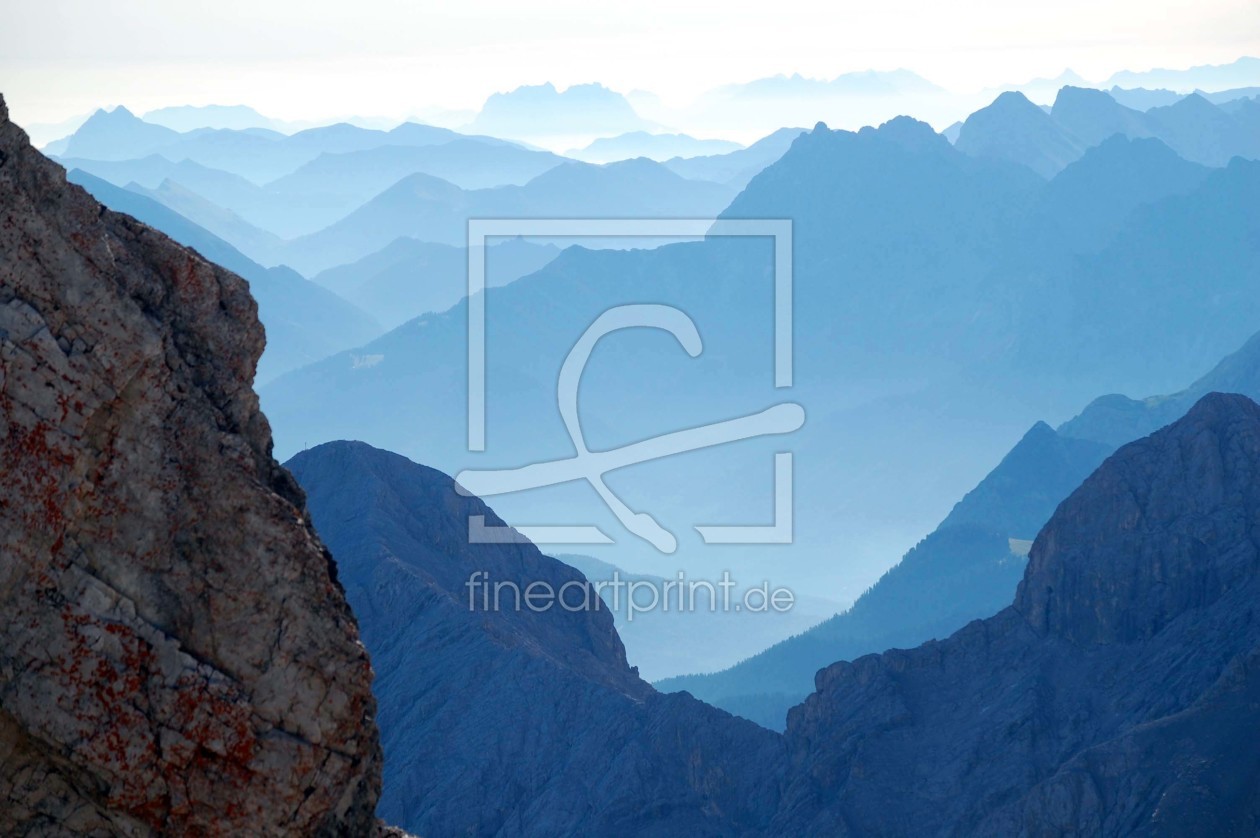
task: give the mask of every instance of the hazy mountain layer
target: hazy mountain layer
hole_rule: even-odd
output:
[[[1068,437],[1097,441],[1104,444],[1117,445],[1149,433],[1182,417],[1196,401],[1211,392],[1239,393],[1260,401],[1260,332],[1241,348],[1224,359],[1209,372],[1185,389],[1170,395],[1154,396],[1138,400],[1117,394],[1102,397],[1089,404],[1081,414],[1060,426],[1059,432]]]
[[[665,164],[673,171],[686,178],[724,183],[741,190],[758,173],[783,156],[794,141],[806,129],[794,128],[782,128],[742,149],[726,153],[669,159]]]
[[[390,329],[427,312],[442,312],[457,304],[468,292],[469,249],[403,237],[392,242],[380,250],[355,262],[320,272],[312,280],[356,303]],[[486,248],[484,281],[486,287],[500,287],[542,268],[561,252],[556,246],[511,239]]]
[[[724,608],[722,590],[716,589],[711,597],[706,587],[686,588],[688,579],[633,573],[589,556],[558,553],[555,558],[582,572],[589,581],[604,584],[601,595],[626,649],[628,659],[646,680],[654,681],[696,672],[712,672],[726,668],[789,637],[800,634],[843,610],[841,602],[794,591],[792,608],[780,612],[769,606],[774,587],[756,579],[732,586],[727,598],[741,609]],[[762,724],[761,718],[744,714],[691,690],[696,696]],[[619,582],[633,583],[634,589],[618,586]],[[680,587],[685,593],[680,601],[678,594]],[[745,601],[753,608],[743,609]]]
[[[408,175],[329,227],[292,241],[284,251],[284,259],[310,275],[364,257],[402,236],[457,246],[468,244],[467,219],[558,218],[562,219],[712,217],[723,209],[734,193],[728,186],[684,179],[656,162],[640,159],[599,166],[573,162],[549,169],[524,185],[465,191],[446,181],[423,174]]]
[[[1113,450],[1109,445],[1064,438],[1042,422],[1032,428],[988,476],[962,498],[942,523],[907,554],[846,611],[797,636],[783,641],[723,672],[668,679],[656,684],[663,692],[685,690],[700,698],[772,729],[783,730],[788,710],[812,691],[815,673],[832,661],[852,659],[893,648],[904,648],[947,636],[973,620],[990,616],[1008,604],[1023,573],[1026,547],[1018,543],[1031,541],[1059,504]]]
[[[582,148],[570,150],[566,155],[571,158],[597,164],[644,157],[659,161],[665,161],[674,158],[690,158],[706,155],[722,155],[742,149],[740,144],[725,140],[701,139],[684,134],[664,134],[635,131],[613,137],[601,137]]]
[[[381,327],[370,315],[323,287],[310,282],[286,267],[265,268],[250,260],[226,242],[146,196],[118,188],[78,170],[69,175],[70,179],[90,190],[96,198],[117,211],[128,213],[249,280],[251,292],[259,302],[260,316],[268,335],[267,349],[259,366],[257,381],[262,384],[286,372],[313,362],[379,334]]]
[[[1003,93],[993,104],[972,114],[962,125],[956,146],[971,155],[1011,161],[1025,166],[1049,179],[1082,156],[1085,150],[1119,134],[1132,139],[1150,137],[1159,139],[1188,161],[1216,167],[1226,166],[1235,156],[1251,159],[1260,158],[1260,102],[1246,99],[1215,105],[1199,92],[1141,110],[1125,106],[1104,91],[1068,86],[1061,88],[1049,115],[1018,92]]]
[[[802,403],[809,419],[796,437],[796,541],[793,547],[723,552],[720,563],[746,577],[782,573],[854,598],[921,534],[929,531],[1041,415],[1059,420],[1102,391],[1165,392],[1194,377],[1252,334],[1260,219],[1238,209],[1260,185],[1260,164],[1242,162],[1207,174],[1145,142],[1112,142],[1048,184],[1015,164],[969,157],[920,122],[902,120],[856,134],[815,129],[751,182],[726,212],[729,217],[793,219],[796,387],[782,395]],[[305,443],[355,435],[455,472],[464,467],[507,466],[573,454],[554,407],[556,374],[578,335],[611,305],[641,302],[672,304],[694,317],[705,344],[702,354],[689,360],[668,337],[640,329],[605,341],[582,388],[587,439],[594,449],[760,410],[779,399],[772,389],[772,242],[719,238],[636,252],[569,250],[535,274],[487,294],[488,374],[490,447],[485,455],[465,456],[465,307],[411,322],[369,345],[276,383],[264,396],[286,453]],[[625,470],[613,477],[632,506],[660,513],[683,540],[682,562],[703,561],[692,524],[716,521],[764,521],[771,508],[765,479],[776,440],[764,440]],[[580,487],[495,500],[508,520],[545,522],[578,515],[639,548]],[[666,575],[653,552],[596,557]],[[1095,218],[1097,223],[1048,236],[1046,218]],[[369,369],[355,364],[364,355],[380,360]],[[1114,231],[1104,244],[1093,236],[1108,228]]]

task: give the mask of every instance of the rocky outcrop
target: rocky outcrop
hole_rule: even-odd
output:
[[[1260,726],[1260,623],[1256,611],[1260,576],[1260,407],[1242,396],[1208,395],[1178,423],[1120,450],[1063,503],[1035,541],[1014,605],[990,619],[974,622],[947,640],[837,664],[818,673],[816,693],[790,714],[787,738],[792,757],[789,782],[773,830],[786,834],[978,835],[1155,834],[1254,835],[1260,826],[1260,764],[1253,738]]]
[[[813,689],[815,672],[831,663],[889,649],[912,647],[928,640],[945,638],[971,621],[995,614],[1010,603],[1025,570],[1018,544],[1033,538],[1059,505],[1112,451],[1107,445],[1062,437],[1044,423],[1037,423],[985,478],[956,504],[945,520],[859,598],[851,608],[722,672],[668,679],[656,685],[665,692],[681,690],[775,730],[783,730],[789,709],[802,701]]]
[[[5,834],[366,834],[372,827],[381,767],[369,662],[328,554],[308,524],[301,490],[270,456],[271,435],[250,385],[265,341],[246,282],[141,223],[104,209],[29,145],[0,100],[0,557],[0,830]]]
[[[305,451],[287,464],[308,492],[313,520],[337,557],[349,600],[363,624],[363,636],[380,674],[376,687],[386,762],[380,816],[422,835],[660,835],[719,836],[763,833],[777,800],[784,752],[781,737],[687,696],[658,694],[629,667],[611,615],[577,571],[545,555],[530,543],[469,544],[469,518],[483,515],[487,526],[505,526],[479,499],[459,496],[450,477],[362,443],[338,442]],[[505,587],[495,604],[495,586],[509,583],[518,591],[557,592],[573,610],[555,605],[536,612]],[[475,578],[489,586],[472,592],[466,585]]]

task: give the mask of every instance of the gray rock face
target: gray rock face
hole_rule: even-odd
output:
[[[488,526],[504,525],[479,499],[458,496],[450,477],[362,443],[326,443],[297,456],[288,465],[307,490],[313,519],[334,553],[380,677],[376,685],[386,765],[380,816],[421,835],[662,835],[719,836],[763,833],[777,798],[784,753],[781,737],[687,696],[658,694],[629,667],[609,610],[517,610],[510,589],[503,589],[497,610],[465,586],[474,572],[485,572],[487,583],[543,584],[553,591],[586,583],[579,572],[539,552],[532,544],[468,544],[468,516],[484,515]],[[579,587],[572,587],[567,602],[580,603]]]
[[[1242,396],[1208,395],[1177,424],[1119,450],[1063,504],[1037,538],[1014,605],[989,620],[975,622],[945,641],[834,665],[818,673],[816,693],[791,712],[787,735],[793,765],[774,831],[797,834],[1164,834],[1254,835],[1260,824],[1260,763],[1253,738],[1260,725],[1260,623],[1255,612],[1260,579],[1260,407]]]
[[[106,211],[31,147],[0,101],[0,552],[0,834],[365,834],[373,827],[381,764],[369,662],[328,554],[307,522],[302,492],[270,456],[271,436],[250,384],[265,340],[246,282],[128,217]]]

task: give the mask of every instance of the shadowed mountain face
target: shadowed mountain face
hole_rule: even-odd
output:
[[[487,596],[497,581],[586,590],[580,575],[525,543],[469,544],[471,518],[502,523],[480,500],[459,495],[448,477],[360,443],[331,443],[292,461],[311,494],[310,515],[332,545],[377,664],[389,787],[381,807],[428,834],[994,834],[1041,832],[1255,835],[1260,822],[1260,759],[1250,744],[1260,723],[1260,544],[1260,407],[1243,397],[1207,394],[1178,422],[1113,454],[1055,511],[1034,542],[1013,606],[937,642],[827,666],[781,737],[681,695],[659,695],[629,667],[607,612],[479,603],[466,582],[484,572]],[[270,457],[269,433],[248,385],[263,342],[245,284],[137,221],[102,209],[29,148],[0,105],[0,185],[11,194],[4,206],[0,415],[9,425],[0,462],[0,587],[9,617],[0,656],[0,831],[139,833],[156,830],[370,834],[378,758],[367,662],[328,557],[309,527],[301,493]],[[791,205],[765,183],[792,186],[808,208],[840,208],[834,217],[804,221],[809,333],[802,349],[818,350],[839,333],[873,337],[902,320],[905,355],[872,375],[916,369],[928,358],[974,363],[1043,344],[1053,360],[1071,356],[1054,338],[1065,311],[1132,340],[1173,305],[1185,318],[1144,338],[1179,359],[1211,350],[1246,322],[1253,218],[1245,212],[1256,166],[1236,161],[1192,190],[1135,210],[1082,273],[1068,275],[1069,306],[1011,306],[1025,321],[974,306],[1029,279],[1018,271],[970,278],[964,269],[1000,256],[999,237],[1020,232],[1043,187],[1015,165],[967,158],[909,120],[840,137],[818,130],[748,190],[741,212]],[[637,254],[569,252],[548,268],[550,311],[570,326],[615,299],[726,300],[729,323],[705,332],[717,352],[669,395],[682,416],[710,410],[725,367],[755,358],[752,294],[768,296],[758,243],[701,242]],[[992,520],[1022,534],[1099,449],[1036,427],[932,540],[940,587],[906,586],[897,606],[927,608],[972,567],[971,587],[999,583],[1014,564],[1009,536],[976,523]],[[551,380],[547,353],[568,346],[569,333],[534,334],[529,326],[500,335],[522,380]],[[932,175],[902,208],[912,220],[961,213],[912,236],[879,235],[898,207],[870,204],[881,178],[899,186]],[[632,377],[592,394],[608,400],[657,379],[661,360],[639,345],[599,359]],[[439,333],[427,347],[459,346],[458,317],[429,316],[380,342],[392,353],[418,332]],[[804,397],[834,389],[829,367],[862,357],[803,351]],[[408,411],[413,433],[437,438],[452,410]],[[887,299],[873,325],[836,303]],[[910,274],[905,287],[834,281],[848,265],[860,280]],[[501,397],[509,427],[541,416]],[[496,290],[498,301],[531,301],[526,280]],[[697,288],[695,269],[706,266],[730,284]],[[1210,295],[1181,281],[1195,270],[1211,274]],[[819,402],[823,429],[845,412],[837,402]],[[907,252],[861,254],[862,236]],[[1217,372],[1244,382],[1246,358]],[[979,346],[947,341],[988,327]],[[438,385],[450,369],[411,371]],[[1139,242],[1174,267],[1140,259]],[[961,294],[944,305],[936,296],[961,281]],[[937,260],[947,240],[968,252]],[[846,166],[818,166],[843,149]],[[390,371],[383,354],[366,376]],[[1155,291],[1135,307],[1133,288]]]
[[[834,664],[818,673],[815,692],[792,711],[782,739],[681,696],[656,695],[627,669],[607,612],[524,613],[470,606],[465,580],[476,569],[507,582],[581,583],[581,576],[524,544],[466,545],[468,514],[499,522],[478,500],[458,497],[449,478],[359,443],[333,443],[303,453],[290,464],[309,494],[313,519],[335,552],[381,677],[376,684],[386,755],[386,788],[381,813],[432,834],[647,834],[1006,835],[1049,828],[1057,832],[1252,835],[1260,821],[1260,762],[1248,738],[1260,720],[1260,625],[1253,613],[1260,580],[1260,547],[1253,536],[1260,517],[1260,407],[1243,397],[1213,394],[1172,426],[1116,452],[1059,506],[1035,541],[1013,605],[938,642]],[[1041,426],[1030,433],[1029,445],[1043,445],[1053,433]]]
[[[1175,425],[1118,451],[1062,505],[1033,544],[1029,565],[1013,606],[942,641],[835,665],[819,673],[816,693],[790,714],[787,737],[794,767],[774,829],[782,834],[1010,834],[1036,832],[1251,835],[1260,823],[1260,759],[1245,733],[1260,723],[1260,626],[1254,614],[1260,576],[1260,550],[1254,534],[1260,515],[1260,407],[1241,396],[1211,395]]]
[[[1132,213],[1140,207],[1170,197],[1188,194],[1200,186],[1211,173],[1212,169],[1184,160],[1157,139],[1131,139],[1115,134],[1087,150],[1080,159],[1069,165],[1048,184],[1032,213],[1030,224],[1040,242],[1040,252],[1057,256],[1097,251],[1111,240]]]
[[[1122,104],[1106,92],[1088,88],[1066,86],[1061,89],[1056,97],[1051,113],[1053,120],[1062,128],[1089,146],[1097,145],[1118,133],[1131,139],[1152,136],[1152,131],[1141,111]]]
[[[204,256],[236,272],[250,282],[250,290],[259,304],[260,317],[268,333],[267,350],[258,370],[257,381],[262,384],[281,374],[365,341],[380,333],[381,327],[370,315],[323,287],[308,281],[287,267],[265,268],[250,260],[226,242],[159,203],[143,195],[115,187],[104,181],[77,170],[69,174],[70,180],[86,188],[100,201],[116,211],[125,212],[159,229],[186,247],[194,248]]]
[[[1181,419],[1197,401],[1212,392],[1236,393],[1260,399],[1260,338],[1258,334],[1186,389],[1172,395],[1135,400],[1116,394],[1094,400],[1081,414],[1055,431],[1039,422],[1002,461],[997,468],[959,502],[940,526],[844,613],[723,672],[663,680],[657,686],[665,691],[682,690],[773,729],[781,729],[787,709],[805,695],[816,671],[829,659],[851,659],[861,654],[910,645],[944,635],[972,619],[988,616],[1008,601],[1022,570],[1021,542],[1031,539],[1055,508],[1110,451]]]
[[[1225,166],[1235,155],[1250,159],[1260,158],[1260,109],[1250,107],[1239,110],[1227,109],[1213,104],[1197,93],[1164,107],[1153,108],[1145,113],[1153,135],[1159,137],[1185,158],[1215,166]]]
[[[1260,262],[1260,205],[1252,198],[1260,188],[1260,162],[1235,159],[1227,167],[1213,171],[1199,187],[1181,196],[1172,196],[1141,207],[1131,213],[1108,244],[1070,273],[1068,281],[1043,297],[1042,323],[1073,329],[1070,345],[1051,351],[1051,339],[1028,340],[1022,348],[1025,358],[1058,354],[1053,366],[1087,377],[1089,370],[1112,365],[1137,370],[1140,365],[1176,375],[1162,386],[1137,382],[1138,374],[1123,389],[1131,391],[1164,391],[1199,374],[1255,333],[1254,305],[1257,299],[1254,266]]]
[[[1114,449],[1104,444],[1064,438],[1043,423],[1037,423],[983,481],[957,504],[946,519],[856,601],[852,608],[795,637],[784,641],[723,672],[667,679],[656,685],[663,691],[686,690],[697,697],[772,729],[783,729],[789,708],[801,701],[813,688],[814,673],[831,662],[908,646],[947,636],[972,620],[992,615],[1009,603],[1023,572],[1026,548],[1018,543],[1032,540],[1059,504]]]
[[[339,572],[379,675],[375,683],[385,751],[386,790],[378,809],[380,816],[424,835],[732,835],[758,831],[774,807],[783,748],[779,737],[685,696],[660,696],[629,667],[610,612],[604,609],[532,611],[504,590],[497,609],[476,595],[470,608],[469,578],[480,570],[486,583],[544,584],[576,606],[586,588],[581,574],[528,544],[468,544],[469,515],[483,515],[489,527],[503,524],[480,500],[458,496],[449,477],[361,443],[331,443],[299,454],[288,465],[307,491],[313,521],[338,558]]]

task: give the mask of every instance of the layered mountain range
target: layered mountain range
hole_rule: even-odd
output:
[[[1006,552],[981,579],[996,580],[1029,547],[1013,604],[938,641],[826,665],[780,735],[682,694],[662,694],[637,677],[606,608],[488,604],[469,581],[552,587],[562,598],[590,591],[584,576],[519,538],[473,543],[469,523],[504,521],[442,473],[362,443],[332,442],[298,454],[287,472],[272,459],[270,431],[251,386],[265,339],[245,280],[135,219],[104,208],[31,147],[0,101],[0,420],[0,594],[8,614],[0,660],[0,829],[21,834],[373,834],[379,813],[422,834],[865,835],[1076,833],[1254,835],[1260,826],[1260,761],[1251,741],[1260,721],[1260,542],[1260,406],[1243,396],[1199,391],[1254,382],[1254,340],[1182,395],[1136,402],[1105,398],[1057,433],[1039,425],[941,524],[941,556],[958,533]],[[800,163],[845,147],[856,172],[885,156],[930,171],[944,159],[956,208],[983,207],[974,185],[998,177],[1007,206],[1020,206],[1035,175],[969,160],[909,121],[859,135],[815,131],[760,185],[753,179],[743,210],[784,182],[814,201],[835,183],[805,184]],[[553,262],[556,277],[602,265],[615,282],[685,295],[690,269],[715,259],[732,270],[765,249],[703,242],[637,255],[572,251]],[[1234,163],[1191,192],[1196,221],[1229,238],[1248,227],[1228,224],[1223,211],[1247,187],[1247,168]],[[1040,524],[1058,497],[1124,433],[1157,427],[1181,407],[1186,415],[1111,454]],[[1188,218],[1176,200],[1140,213],[1118,236]],[[1236,305],[1226,274],[1198,315]],[[575,284],[562,301],[571,313],[601,301]],[[965,565],[942,562],[937,583],[968,585]],[[919,231],[920,252],[897,254],[894,266],[926,259],[933,239]],[[498,290],[504,300],[531,293],[529,276]],[[1193,347],[1206,353],[1232,334],[1225,328]],[[824,277],[844,250],[813,263]],[[727,290],[765,276],[747,268]],[[945,321],[923,324],[935,339],[948,332]],[[732,335],[749,342],[736,306]],[[435,317],[421,320],[432,333],[451,327]],[[740,360],[735,341],[716,355]],[[1150,305],[1187,302],[1173,292]]]
[[[796,541],[791,550],[724,551],[727,567],[761,575],[766,567],[834,569],[824,584],[860,579],[842,598],[855,599],[913,540],[930,531],[1040,417],[1066,417],[1101,392],[1166,392],[1199,374],[1256,331],[1251,309],[1258,228],[1246,196],[1260,187],[1260,163],[1240,160],[1217,170],[1184,161],[1156,139],[1113,138],[1093,148],[1048,183],[1018,164],[964,154],[924,124],[904,118],[858,133],[817,128],[796,138],[786,154],[751,180],[723,214],[728,219],[792,219],[796,366],[792,399],[803,405],[809,420],[791,443],[799,455]],[[773,248],[768,240],[713,238],[630,252],[570,248],[533,274],[486,293],[488,383],[487,420],[492,442],[485,454],[466,454],[466,372],[424,359],[467,357],[465,305],[419,317],[370,343],[275,381],[262,394],[286,456],[308,443],[352,436],[453,473],[463,468],[506,467],[571,453],[569,440],[555,410],[555,381],[563,360],[584,328],[611,306],[647,301],[675,306],[695,319],[705,350],[689,361],[666,339],[645,330],[607,340],[582,390],[588,441],[596,449],[762,409],[772,400]],[[700,521],[763,520],[770,505],[759,480],[773,446],[764,440],[731,452],[689,454],[686,467],[628,470],[616,476],[631,505],[657,505],[681,533]],[[607,526],[610,516],[586,494],[508,496],[495,503],[508,521],[547,521],[575,514]],[[599,558],[668,575],[631,544],[629,555]],[[679,553],[704,549],[693,535]],[[371,356],[380,362],[366,369],[354,359]]]
[[[1008,160],[1024,165],[1046,178],[1052,177],[1090,148],[1117,134],[1133,139],[1152,137],[1160,140],[1188,161],[1214,166],[1226,166],[1233,157],[1260,158],[1260,101],[1246,97],[1216,105],[1197,92],[1168,104],[1141,110],[1124,106],[1105,91],[1069,86],[1061,87],[1048,114],[1019,92],[1002,93],[992,104],[972,114],[962,125],[955,145],[969,154]]]
[[[1260,333],[1188,387],[1176,393],[1136,400],[1116,393],[1093,400],[1079,415],[1054,430],[1044,423],[1036,424],[981,483],[965,495],[936,529],[907,554],[845,612],[725,670],[709,674],[664,679],[656,685],[664,691],[685,690],[710,703],[779,731],[786,724],[787,712],[811,691],[815,673],[831,662],[942,638],[974,619],[991,616],[1009,601],[1023,573],[1028,544],[1063,500],[1111,451],[1182,418],[1197,401],[1212,392],[1238,393],[1260,401]]]
[[[309,493],[314,521],[336,554],[381,677],[377,684],[387,763],[382,814],[422,833],[533,834],[994,834],[1057,832],[1248,835],[1260,825],[1259,766],[1247,734],[1260,721],[1259,628],[1253,612],[1260,561],[1254,530],[1260,515],[1260,407],[1244,397],[1211,394],[1171,427],[1119,449],[1062,503],[1036,537],[1012,605],[940,641],[834,664],[818,673],[814,692],[791,712],[782,738],[680,695],[660,696],[629,671],[607,611],[532,610],[515,600],[489,607],[468,581],[582,589],[583,577],[524,543],[468,545],[469,515],[502,524],[482,502],[460,496],[450,478],[359,443],[333,443],[302,453],[289,464]]]

